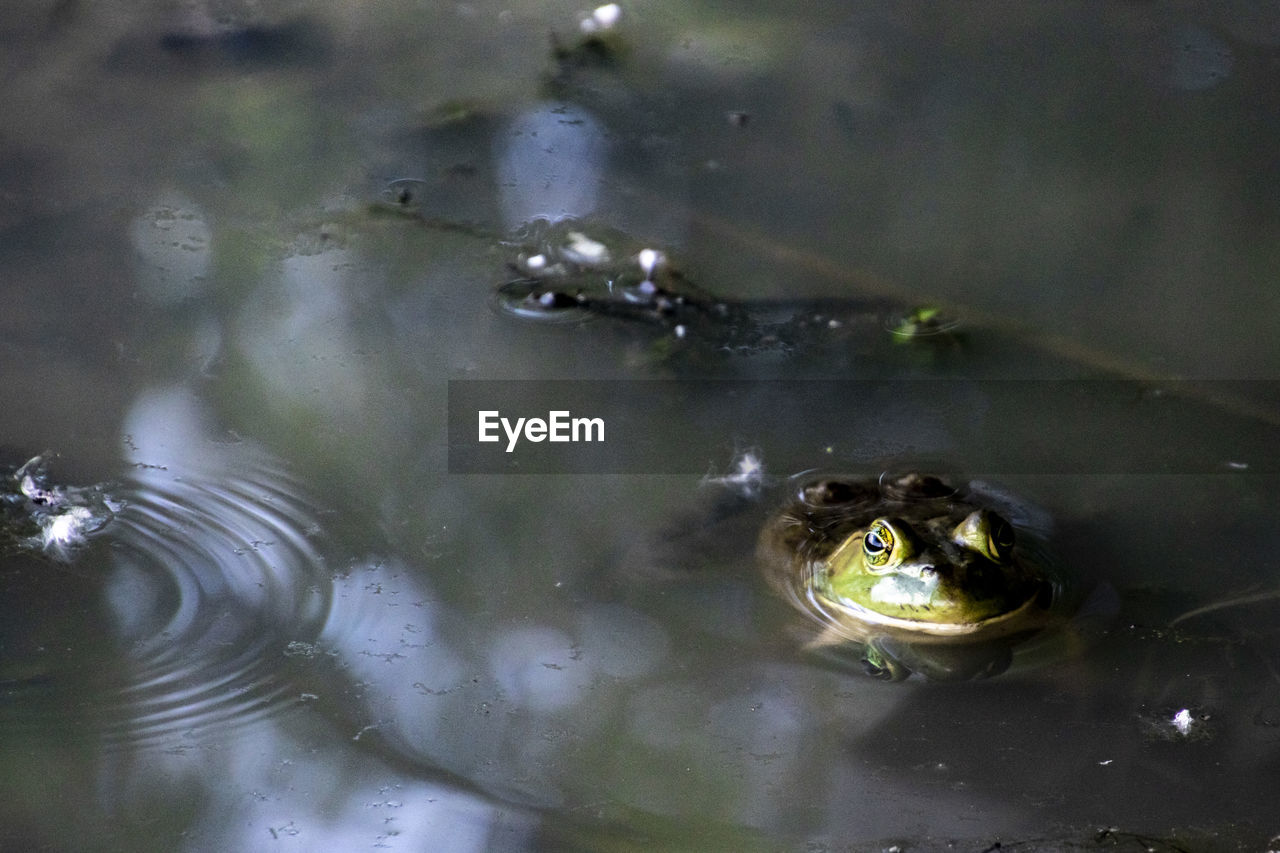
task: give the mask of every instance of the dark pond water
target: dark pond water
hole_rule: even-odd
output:
[[[100,486],[112,518],[79,546],[0,543],[0,848],[30,850],[1256,850],[1280,848],[1280,500],[1278,89],[1280,9],[1264,3],[625,4],[616,28],[585,42],[575,4],[29,0],[0,9],[0,463],[6,472],[45,452],[49,486]],[[979,481],[1045,538],[1077,594],[1072,621],[990,680],[877,682],[847,660],[804,650],[806,621],[762,576],[754,551],[761,520],[790,494],[789,476],[812,468],[869,475],[916,465]],[[611,316],[555,324],[502,311],[496,288],[539,271],[530,256],[563,247],[606,262],[543,285],[603,294],[615,315],[640,247],[664,253],[663,267],[759,325]],[[502,394],[540,416],[570,400],[601,407],[613,444],[472,458],[475,399]],[[934,336],[893,335],[912,305],[939,306],[961,324]],[[724,480],[747,451],[765,467],[758,490]]]

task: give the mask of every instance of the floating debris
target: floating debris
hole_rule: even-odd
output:
[[[942,309],[936,306],[925,305],[915,307],[903,315],[890,318],[886,325],[889,332],[897,339],[905,341],[915,339],[944,335],[953,331],[959,326],[959,322],[945,313]]]
[[[310,642],[294,640],[288,643],[285,648],[283,654],[287,657],[292,657],[313,658],[323,653],[318,645]]]
[[[1171,711],[1167,710],[1144,714],[1139,719],[1144,734],[1151,740],[1170,741],[1179,741],[1206,740],[1213,736],[1210,713],[1196,710],[1190,707],[1184,707]]]
[[[32,458],[12,473],[0,491],[0,546],[41,551],[59,560],[69,560],[74,551],[87,543],[88,539],[108,524],[122,507],[120,503],[112,500],[98,487],[69,487],[50,483],[44,454]]]
[[[748,496],[757,493],[765,480],[765,467],[759,454],[754,450],[747,450],[737,455],[734,460],[732,469],[729,473],[721,475],[706,474],[701,483],[708,485],[726,486]]]

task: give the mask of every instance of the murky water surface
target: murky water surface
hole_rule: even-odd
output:
[[[101,2],[42,0],[0,10],[0,442],[9,526],[24,512],[62,512],[8,474],[43,452],[49,487],[100,487],[107,523],[0,536],[0,848],[53,850],[1054,849],[1260,850],[1280,846],[1280,539],[1277,535],[1277,94],[1280,12],[1268,4],[876,4],[623,6],[615,28],[587,38],[573,3]],[[978,481],[1044,542],[1075,594],[1067,623],[987,681],[881,683],[846,656],[805,651],[807,621],[762,575],[754,549],[761,523],[809,468],[875,475],[916,465]],[[524,380],[530,417],[558,404],[556,380],[599,380],[591,392],[630,413],[623,431],[645,445],[603,474],[569,457],[550,473],[463,473],[449,404],[482,380]],[[505,311],[501,284],[561,294]],[[651,310],[646,271],[682,300]],[[584,315],[547,324],[548,305]]]

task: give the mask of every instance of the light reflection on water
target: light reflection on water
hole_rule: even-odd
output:
[[[504,225],[512,231],[536,219],[547,219],[553,222],[566,218],[583,218],[595,212],[600,194],[600,182],[608,167],[608,151],[603,129],[591,114],[577,107],[550,103],[535,105],[514,118],[498,137],[507,141],[497,158],[497,175],[502,195]]]
[[[346,681],[361,685],[362,700],[345,712],[354,714],[352,738],[382,740],[426,770],[441,768],[503,799],[544,807],[564,805],[566,789],[576,801],[583,789],[562,753],[569,744],[592,737],[621,709],[615,705],[626,685],[654,674],[669,652],[668,632],[641,614],[620,605],[585,603],[563,628],[459,615],[442,604],[422,575],[396,561],[377,561],[354,567],[336,581],[332,611],[316,645]]]

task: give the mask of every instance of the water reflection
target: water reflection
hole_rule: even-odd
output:
[[[882,293],[976,309],[967,345],[900,366],[922,347],[893,345],[877,319],[870,358],[853,323],[820,366],[843,375],[1071,375],[1107,364],[1135,374],[1193,369],[1266,375],[1276,356],[1257,282],[1273,280],[1266,115],[1277,17],[1235,2],[1204,10],[1127,3],[1090,17],[1079,4],[1024,12],[956,6],[740,10],[728,17],[692,7],[635,19],[630,51],[613,63],[561,68],[549,90],[546,32],[570,27],[539,9],[468,3],[432,16],[413,5],[305,4],[195,3],[183,27],[154,14],[163,4],[62,3],[59,31],[37,40],[19,12],[0,13],[13,79],[2,95],[13,121],[0,170],[6,334],[72,367],[7,348],[8,435],[115,441],[126,395],[130,461],[139,467],[116,485],[130,504],[77,563],[55,570],[25,558],[5,563],[3,731],[15,820],[0,836],[67,844],[68,802],[84,805],[87,844],[128,849],[345,848],[403,844],[461,849],[536,848],[560,824],[605,827],[602,847],[676,840],[689,849],[736,849],[757,829],[762,847],[921,846],[951,835],[978,850],[1061,827],[1061,846],[1085,846],[1101,821],[1209,826],[1260,843],[1277,777],[1274,599],[1214,610],[1212,602],[1266,594],[1275,555],[1274,483],[1251,477],[1041,481],[1075,569],[1095,570],[1123,588],[1127,618],[1088,653],[1025,675],[1017,668],[983,685],[883,684],[813,666],[790,643],[795,614],[767,590],[749,556],[756,534],[707,529],[704,552],[646,543],[635,568],[617,555],[694,499],[695,485],[640,478],[461,477],[445,474],[444,378],[660,374],[613,324],[530,331],[487,308],[509,256],[492,240],[533,217],[588,216],[673,253],[682,270],[727,300]],[[1228,459],[1269,471],[1266,448],[1241,450],[1242,418],[1219,420],[1180,404],[1115,412],[990,406],[977,394],[952,407],[825,396],[782,387],[761,392],[761,407],[793,416],[771,427],[715,404],[647,413],[643,424],[665,445],[757,443],[778,471],[867,461],[914,447],[972,465],[973,435],[1047,466],[1117,446],[1113,436],[1214,432],[1205,442],[1169,441],[1170,458]],[[374,173],[400,183],[423,217],[479,225],[433,234],[409,217],[363,220],[343,191]],[[738,364],[744,376],[803,374],[788,352]],[[382,151],[371,124],[414,126],[412,151]],[[433,105],[480,102],[484,111],[422,127]],[[1188,600],[1144,612],[1132,601],[1155,584]],[[305,493],[255,442],[270,444],[308,484]],[[932,320],[917,313],[889,330],[915,338]],[[200,395],[245,437],[213,426]],[[99,838],[104,826],[131,821],[131,837]],[[1037,342],[1056,334],[1066,345],[1040,357]],[[321,494],[335,512],[321,517],[304,494]],[[542,805],[541,826],[511,803]],[[199,10],[232,10],[202,29]],[[663,564],[672,549],[699,572]],[[201,386],[167,387],[203,369]]]
[[[515,116],[497,139],[497,172],[505,226],[512,230],[537,218],[555,222],[567,218],[581,218],[596,211],[602,181],[608,166],[608,151],[603,128],[590,112],[578,106],[553,103],[540,103]]]
[[[645,615],[620,605],[590,604],[566,623],[538,625],[493,618],[482,622],[462,616],[446,605],[421,573],[395,560],[376,560],[353,568],[336,581],[332,608],[317,644],[315,677],[328,678],[331,665],[340,681],[325,689],[330,692],[346,684],[360,684],[360,700],[353,704],[322,695],[321,706],[350,716],[352,741],[380,741],[427,772],[446,771],[464,788],[476,788],[515,802],[555,807],[581,796],[582,784],[564,757],[567,740],[590,738],[617,713],[618,691],[627,683],[653,674],[666,658],[669,647],[667,632]]]
[[[358,357],[362,342],[358,328],[358,299],[346,271],[357,259],[342,247],[323,244],[315,247],[302,246],[281,261],[278,270],[272,270],[245,304],[235,339],[251,366],[251,375],[266,385],[270,393],[312,408],[325,420],[337,424],[354,426],[365,418],[370,405],[370,381],[365,360]]]
[[[174,191],[168,191],[161,194],[149,209],[134,219],[130,225],[129,236],[139,262],[136,280],[149,299],[165,305],[171,305],[203,295],[207,285],[212,262],[211,242],[212,231],[202,210],[182,194]]]
[[[83,795],[105,813],[137,815],[153,836],[183,842],[168,849],[259,849],[264,843],[305,843],[307,849],[337,850],[381,844],[405,834],[461,851],[529,848],[529,816],[467,794],[457,782],[435,780],[428,766],[406,776],[360,750],[334,751],[333,743],[358,743],[365,731],[337,732],[329,717],[312,712],[336,701],[318,674],[346,647],[353,663],[370,662],[368,677],[339,684],[384,687],[375,670],[400,656],[369,645],[401,623],[370,625],[334,602],[319,513],[296,482],[268,452],[215,426],[209,408],[185,385],[147,390],[138,396],[123,422],[131,473],[107,489],[117,512],[67,567],[45,565],[19,555],[5,563],[5,618],[0,619],[0,719],[5,741],[74,760],[77,771],[60,777],[64,797]],[[441,652],[419,659],[430,673],[409,688],[416,697],[464,679],[461,662]],[[429,619],[416,639],[407,625],[405,648],[434,643]],[[333,618],[354,644],[336,649],[318,638],[338,634]],[[406,723],[448,722],[430,715]]]

